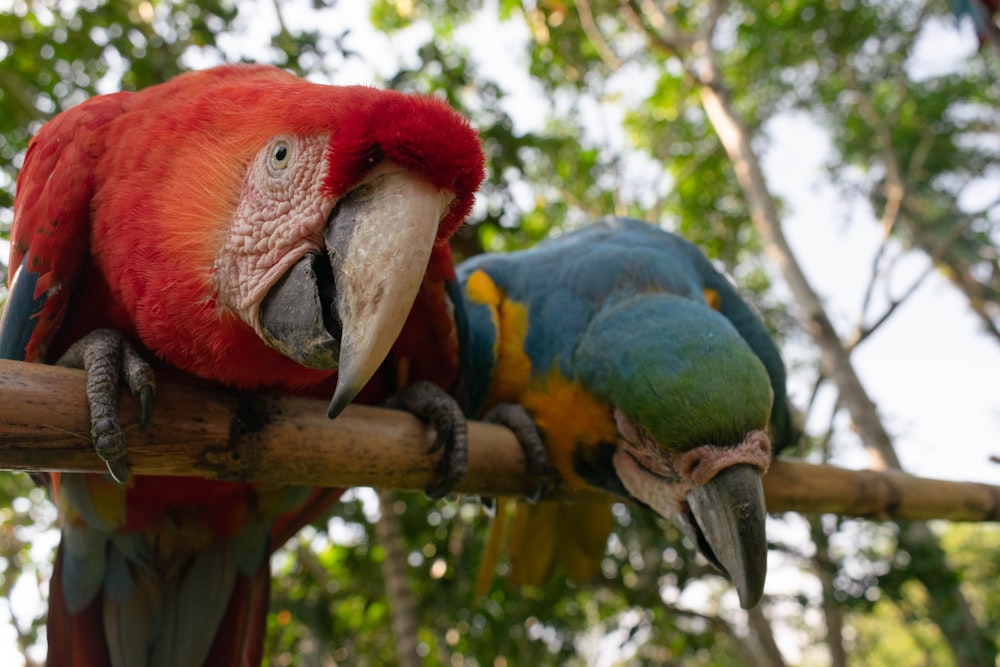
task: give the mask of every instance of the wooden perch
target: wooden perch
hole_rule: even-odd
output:
[[[325,401],[283,396],[268,396],[166,385],[157,389],[152,426],[144,430],[138,426],[138,400],[126,394],[121,399],[121,415],[127,430],[130,465],[136,474],[196,476],[217,479],[339,487],[362,486],[421,491],[431,480],[436,459],[426,454],[434,435],[410,414],[381,408],[350,405],[336,421],[327,419]],[[897,472],[856,471],[779,459],[764,479],[768,508],[772,512],[827,513],[881,519],[1000,521],[1000,486],[923,479]],[[91,447],[83,371],[0,360],[0,470],[103,472],[104,466]],[[492,496],[524,495],[532,491],[518,443],[506,428],[472,421],[469,430],[469,472],[455,490],[465,493]],[[555,497],[566,498],[569,491],[556,492]]]

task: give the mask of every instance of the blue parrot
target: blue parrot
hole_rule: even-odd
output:
[[[997,26],[996,16],[1000,8],[999,0],[951,0],[951,10],[960,23],[965,16],[969,17],[975,30],[980,50],[988,43],[995,49],[1000,50],[1000,30]]]
[[[461,398],[470,414],[480,416],[505,403],[521,405],[536,424],[558,484],[577,489],[592,487],[633,501],[679,523],[706,558],[732,579],[744,609],[756,605],[762,595],[766,572],[765,503],[761,478],[776,451],[796,440],[787,399],[785,369],[778,350],[757,315],[692,243],[637,219],[608,218],[525,251],[476,256],[457,268],[467,317],[463,354],[465,381]],[[613,524],[609,501],[517,503],[508,541],[512,584],[541,584],[559,564],[573,580],[585,580],[596,574]]]

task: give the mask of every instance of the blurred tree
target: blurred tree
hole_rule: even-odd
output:
[[[53,1],[8,3],[12,6],[0,14],[0,102],[5,112],[0,120],[0,178],[5,187],[0,190],[0,207],[9,211],[12,200],[11,189],[27,140],[42,122],[56,113],[95,94],[120,89],[136,89],[162,81],[184,70],[181,57],[189,47],[215,49],[215,35],[228,29],[236,14],[234,7],[225,2],[135,2],[128,0],[113,0],[78,4]]]
[[[847,389],[837,379],[854,373],[849,356],[913,291],[890,291],[894,268],[904,253],[923,254],[961,290],[987,330],[998,336],[997,191],[997,55],[983,51],[946,70],[918,66],[913,56],[916,43],[952,29],[945,3],[708,2],[680,0],[666,14],[653,2],[468,0],[373,0],[367,25],[348,28],[334,19],[348,8],[331,0],[276,0],[270,10],[245,1],[8,0],[0,25],[0,236],[10,223],[13,185],[28,137],[46,118],[94,93],[147,86],[188,68],[241,58],[264,59],[321,80],[366,57],[358,34],[369,28],[419,44],[380,81],[386,86],[441,95],[468,115],[483,135],[490,171],[473,219],[456,241],[457,256],[516,248],[605,213],[633,215],[680,230],[736,275],[780,338],[807,350],[800,374],[840,385],[839,405],[891,463],[891,441],[861,384]],[[268,665],[391,664],[397,660],[392,625],[394,603],[382,583],[385,560],[407,577],[415,604],[416,652],[426,665],[609,664],[994,664],[1000,639],[1000,601],[995,592],[1000,534],[991,527],[943,526],[940,546],[911,526],[788,516],[775,523],[772,557],[780,573],[797,572],[790,593],[768,599],[758,614],[737,611],[726,583],[684,544],[679,531],[641,511],[615,506],[616,527],[597,582],[578,588],[558,577],[539,589],[513,591],[498,578],[482,601],[471,597],[488,520],[474,504],[399,495],[391,503],[402,533],[395,547],[376,538],[376,495],[360,490],[276,555]],[[829,171],[846,197],[865,200],[885,234],[856,331],[835,331],[810,286],[796,286],[779,251],[781,205],[751,171],[769,142],[768,123],[791,109],[806,112],[827,130],[835,148]],[[26,664],[42,660],[42,614],[27,598],[43,597],[51,540],[42,539],[54,515],[26,477],[0,473],[0,584]],[[467,34],[483,20],[524,26],[529,36],[524,52],[482,54]],[[532,86],[531,109],[518,109],[509,83],[483,74],[488,59],[502,59]],[[819,460],[851,441],[845,421],[831,418],[829,430],[811,439],[805,451]],[[273,11],[262,43],[248,25],[263,11]]]
[[[995,187],[998,165],[995,138],[1000,119],[995,57],[969,58],[955,71],[936,73],[932,65],[915,63],[911,55],[917,40],[928,25],[942,31],[944,18],[935,15],[936,3],[922,3],[890,3],[870,9],[870,21],[886,28],[866,37],[863,51],[840,40],[821,40],[816,42],[816,56],[832,76],[817,79],[814,93],[797,103],[817,114],[830,129],[840,157],[829,169],[845,188],[856,188],[868,198],[886,237],[898,239],[906,246],[919,249],[965,296],[985,329],[1000,344],[1000,268],[996,245],[1000,191]],[[891,270],[890,259],[881,254],[872,270],[876,275]]]

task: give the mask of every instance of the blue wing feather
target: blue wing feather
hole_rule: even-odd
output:
[[[40,275],[28,269],[29,254],[25,253],[11,283],[6,302],[0,318],[0,358],[21,361],[25,360],[27,348],[38,322],[38,317],[46,303],[47,293],[34,297]]]

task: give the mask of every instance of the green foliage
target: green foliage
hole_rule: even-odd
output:
[[[858,26],[881,26],[880,30],[868,29],[861,52],[855,47],[859,40],[832,40],[817,44],[817,56],[832,76],[820,78],[799,104],[823,116],[840,155],[830,170],[847,187],[856,187],[866,195],[884,226],[907,245],[922,250],[968,299],[987,331],[1000,341],[1000,271],[996,250],[998,228],[996,214],[1000,200],[989,186],[995,180],[1000,151],[995,141],[1000,93],[997,81],[997,57],[990,52],[964,62],[958,71],[941,73],[919,71],[911,58],[919,37],[930,23],[943,30],[944,26],[927,5],[898,2],[873,5],[859,4],[852,12]],[[985,187],[991,199],[974,194]]]
[[[521,247],[608,212],[635,216],[676,229],[733,272],[776,332],[804,345],[781,296],[776,296],[733,169],[701,106],[690,57],[657,41],[655,27],[639,13],[649,3],[446,0],[376,0],[370,4],[370,24],[390,36],[418,24],[429,26],[425,42],[384,85],[441,96],[468,115],[483,138],[489,173],[471,221],[455,241],[456,257]],[[984,51],[946,74],[912,72],[913,43],[929,24],[949,26],[944,2],[727,2],[713,40],[727,93],[755,136],[754,147],[767,148],[766,124],[783,110],[803,110],[826,127],[835,149],[829,171],[846,196],[862,194],[877,217],[884,217],[896,173],[905,193],[889,226],[892,236],[930,257],[963,291],[989,331],[999,326],[1000,272],[997,262],[997,200],[966,205],[972,191],[997,180],[997,56]],[[576,588],[560,576],[539,589],[514,591],[497,578],[483,601],[471,597],[488,521],[475,504],[428,501],[412,494],[402,498],[409,581],[418,603],[420,637],[426,665],[592,664],[599,654],[626,664],[742,665],[760,657],[754,640],[725,599],[723,581],[685,546],[677,529],[640,510],[615,507],[616,529],[597,582]],[[246,39],[238,20],[249,3],[238,0],[15,2],[0,22],[0,237],[8,238],[15,178],[29,137],[47,117],[100,91],[140,88],[170,77],[194,64],[243,57],[221,49],[222,36]],[[924,564],[941,556],[899,550],[897,525],[828,521],[833,581],[827,597],[845,618],[844,643],[854,664],[952,664],[950,640],[961,619],[942,594],[958,586],[972,602],[975,619],[994,645],[1000,644],[1000,595],[997,591],[1000,533],[991,526],[947,526],[942,545],[955,572],[928,571]],[[276,555],[266,664],[392,664],[396,660],[381,567],[386,552],[375,540],[370,508],[355,496]],[[0,595],[9,602],[14,585],[33,586],[46,576],[47,549],[31,547],[54,517],[26,476],[0,472]],[[260,50],[283,67],[319,78],[353,55],[345,33],[332,34],[317,22],[299,33],[280,23]],[[831,640],[816,620],[821,603],[803,592],[772,606],[787,640],[818,649],[823,664]],[[461,40],[461,29],[483,12],[524,27],[529,37],[524,53],[484,54]],[[534,86],[529,109],[517,108],[507,83],[486,78],[482,64],[487,58],[510,58]],[[798,531],[794,539],[776,540],[772,551],[809,582],[818,567],[809,538]],[[686,36],[701,29],[709,3],[680,0],[670,15]],[[37,646],[43,621],[35,609],[17,612],[20,648]],[[593,107],[604,104],[620,113],[594,120]],[[601,122],[621,130],[621,135],[594,131]],[[296,3],[281,0],[273,6],[287,15]],[[337,6],[332,0],[316,0],[313,8]],[[630,169],[646,164],[641,180]]]
[[[927,619],[926,592],[912,580],[906,587],[906,597],[897,603],[881,600],[875,603],[870,611],[853,619],[850,639],[847,643],[849,650],[864,655],[864,665],[883,667],[917,667],[921,665],[953,665],[954,661],[948,650],[939,628]]]
[[[125,0],[91,0],[75,8],[54,0],[30,3],[13,2],[13,11],[0,13],[0,105],[4,110],[0,120],[0,209],[9,209],[12,203],[11,185],[14,181],[19,156],[25,148],[29,137],[41,122],[58,112],[101,91],[142,88],[169,78],[182,71],[181,57],[189,48],[216,49],[216,34],[226,29],[235,16],[236,10],[232,3],[215,0],[192,2],[181,0],[154,3]]]
[[[41,539],[54,520],[54,508],[46,501],[44,492],[25,474],[0,471],[0,599],[13,619],[18,648],[24,653],[37,645],[44,627],[44,617],[34,610],[18,609],[12,605],[14,587],[36,587],[50,575],[54,551],[46,546],[46,541]],[[47,540],[48,547],[54,546],[54,541]]]
[[[410,586],[419,603],[419,626],[427,666],[452,664],[491,665],[502,656],[510,664],[592,664],[598,650],[634,655],[634,664],[660,664],[674,660],[687,664],[742,665],[728,635],[718,633],[712,622],[697,614],[677,613],[664,606],[659,591],[661,585],[674,592],[707,573],[683,546],[677,528],[663,524],[649,512],[616,507],[617,530],[597,581],[588,586],[570,586],[561,575],[539,588],[511,591],[499,577],[482,600],[473,600],[473,589],[489,521],[476,503],[433,502],[412,493],[396,500],[397,509],[402,509]],[[280,567],[273,592],[273,613],[269,619],[269,664],[286,665],[309,664],[304,655],[313,651],[350,664],[392,664],[395,642],[388,631],[386,599],[380,569],[382,555],[361,503],[356,496],[340,504],[334,511],[329,530],[323,525],[301,535],[290,549],[298,558],[276,557]]]
[[[988,583],[1000,581],[1000,559],[996,556],[1000,551],[1000,526],[993,524],[952,524],[944,527],[942,537],[942,545],[948,553],[949,561],[960,575],[962,587],[972,604],[972,610],[979,622],[991,628],[997,643],[1000,643],[1000,628],[994,623],[995,619],[1000,618],[1000,589]]]

